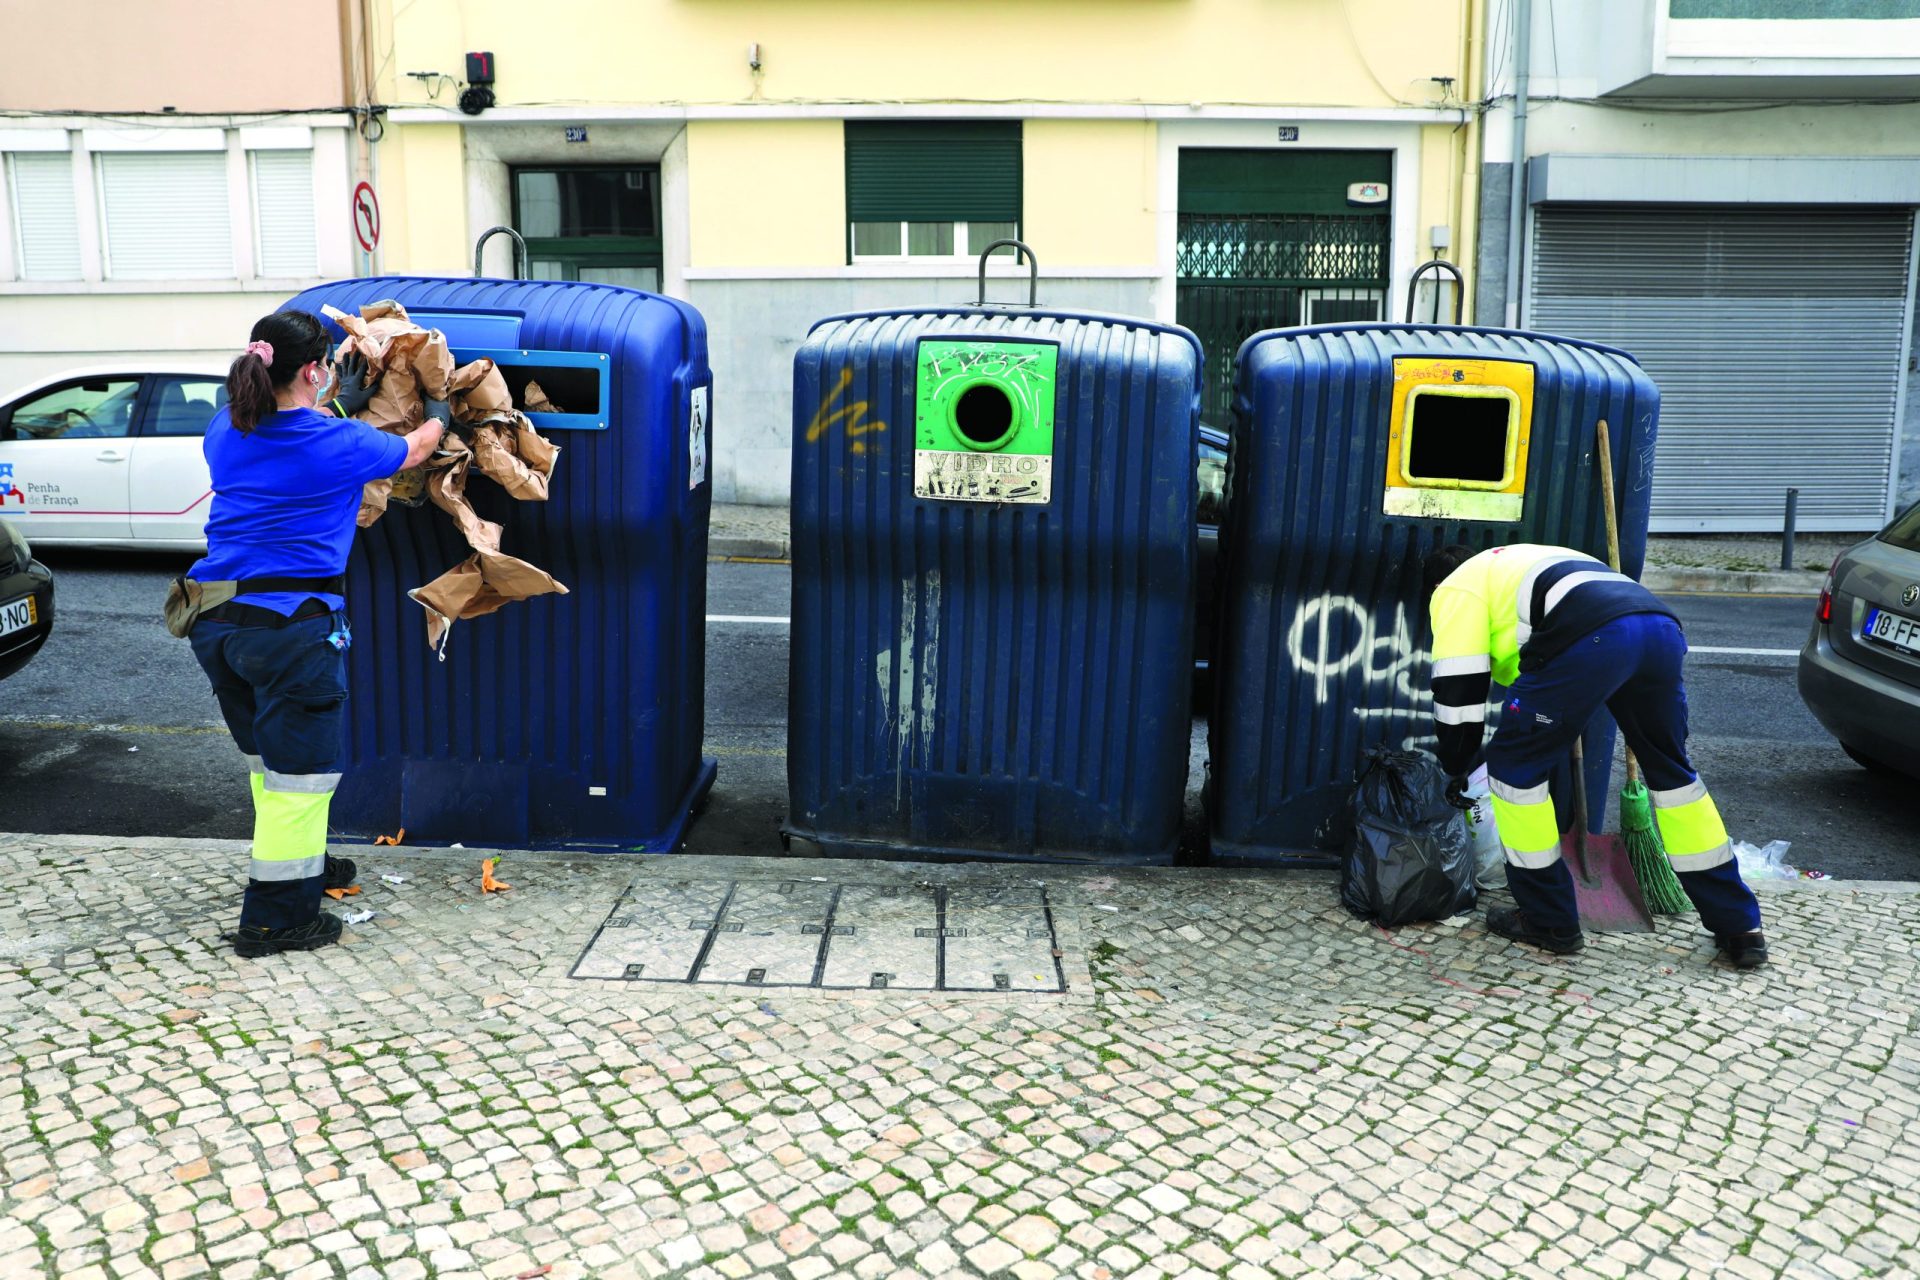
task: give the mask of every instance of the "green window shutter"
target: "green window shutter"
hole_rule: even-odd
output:
[[[1020,122],[885,122],[849,121],[845,124],[848,219],[852,222],[951,222],[956,221],[1017,222],[1021,219],[1022,157]]]
[[[1388,182],[1392,174],[1391,152],[1339,151],[1290,152],[1270,150],[1183,148],[1179,154],[1178,206],[1180,213],[1246,216],[1355,213],[1346,203],[1347,185],[1360,182]]]

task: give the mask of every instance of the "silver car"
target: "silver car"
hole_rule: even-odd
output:
[[[1914,505],[1873,538],[1850,548],[1835,561],[1819,599],[1815,623],[1800,658],[1798,684],[1804,703],[1856,762],[1871,770],[1920,777],[1920,504]]]

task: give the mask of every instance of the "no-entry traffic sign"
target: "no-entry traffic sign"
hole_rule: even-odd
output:
[[[361,247],[367,253],[373,253],[379,241],[380,227],[380,214],[377,198],[369,182],[361,181],[354,190],[351,199],[354,232]]]

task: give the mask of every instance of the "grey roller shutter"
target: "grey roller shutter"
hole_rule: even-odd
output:
[[[1894,466],[1898,395],[1909,314],[1912,211],[1879,209],[1546,206],[1537,211],[1528,285],[1529,328],[1599,341],[1631,351],[1660,386],[1663,404],[1651,509],[1654,531],[1778,530],[1786,488],[1799,487],[1801,528],[1837,530],[1877,529],[1886,517]]]

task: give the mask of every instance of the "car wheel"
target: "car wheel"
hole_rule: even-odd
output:
[[[1841,745],[1844,752],[1854,761],[1869,772],[1886,777],[1908,777],[1906,773],[1862,752],[1843,742]]]

